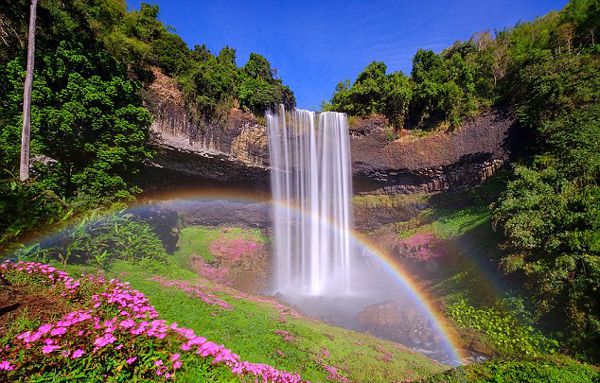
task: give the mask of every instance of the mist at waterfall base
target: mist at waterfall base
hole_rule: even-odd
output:
[[[271,293],[297,307],[306,314],[336,325],[360,331],[369,331],[375,335],[397,341],[444,363],[454,364],[458,362],[446,340],[428,311],[416,298],[410,286],[400,283],[377,261],[377,257],[352,236],[352,178],[348,122],[345,114],[333,112],[316,113],[304,110],[285,111],[281,106],[277,111],[267,113],[266,118],[268,131],[273,202],[273,279]]]

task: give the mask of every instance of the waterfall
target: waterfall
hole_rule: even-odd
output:
[[[274,291],[292,295],[342,295],[350,292],[351,249],[350,242],[352,223],[351,196],[351,171],[348,124],[346,114],[333,112],[316,113],[304,110],[285,111],[282,105],[277,113],[267,113],[266,117],[268,130],[271,171],[271,185],[274,202]]]

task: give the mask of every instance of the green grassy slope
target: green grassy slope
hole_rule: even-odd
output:
[[[277,368],[300,373],[303,378],[313,381],[323,381],[333,377],[327,370],[331,365],[339,372],[338,380],[385,382],[417,379],[443,371],[445,367],[400,345],[367,335],[336,327],[305,317],[269,298],[246,294],[225,286],[216,284],[189,271],[189,259],[192,255],[201,256],[207,260],[213,260],[208,244],[221,236],[224,230],[204,227],[187,227],[182,230],[178,249],[170,260],[168,266],[151,268],[120,262],[112,267],[110,276],[130,282],[133,288],[142,291],[165,319],[193,329],[198,333],[233,350],[246,360],[270,364]],[[259,241],[266,240],[257,229],[228,228],[225,235],[230,238],[249,238]],[[213,301],[221,300],[231,307],[222,307],[218,303],[208,304],[199,296],[212,297]]]

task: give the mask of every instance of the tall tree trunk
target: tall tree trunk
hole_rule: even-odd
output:
[[[20,171],[20,180],[25,181],[29,179],[30,136],[31,98],[34,64],[35,42],[35,28],[36,18],[37,0],[32,0],[30,7],[30,15],[28,37],[28,44],[27,61],[26,76],[24,86],[23,109],[23,124],[21,142]]]

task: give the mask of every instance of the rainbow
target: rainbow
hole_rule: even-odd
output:
[[[427,316],[434,328],[442,338],[443,345],[454,365],[461,364],[466,357],[459,346],[457,332],[442,315],[433,298],[431,298],[405,270],[398,260],[358,232],[354,230],[351,236],[354,243],[367,250],[394,279],[408,292],[412,299]],[[213,201],[217,200],[246,203],[268,203],[279,208],[290,209],[298,212],[300,208],[271,201],[268,193],[259,194],[248,192],[241,192],[232,188],[212,189],[204,191],[193,189],[156,193],[147,195],[132,204],[129,208],[134,209],[157,205],[169,201]],[[57,232],[39,236],[36,241],[51,237]],[[61,231],[68,229],[62,226]]]
[[[352,234],[352,239],[356,244],[369,251],[385,270],[392,275],[395,280],[409,292],[413,301],[417,303],[422,311],[427,314],[429,320],[434,326],[436,331],[443,336],[444,345],[450,357],[456,364],[460,364],[467,356],[459,346],[457,331],[451,326],[441,313],[435,302],[404,269],[400,262],[390,254],[379,247],[373,242],[360,233],[354,230]],[[164,201],[173,200],[188,200],[203,201],[226,200],[234,202],[255,203],[266,202],[279,208],[291,209],[297,212],[301,211],[299,207],[279,202],[273,202],[270,198],[270,194],[261,194],[257,195],[249,192],[242,192],[230,189],[224,189],[201,191],[189,190],[163,193],[152,196],[148,202],[155,202],[156,199]]]
[[[440,310],[435,306],[435,300],[431,298],[405,270],[398,260],[388,253],[382,250],[374,243],[360,234],[354,231],[353,237],[356,241],[370,252],[399,283],[407,289],[413,299],[428,316],[431,322],[439,334],[443,335],[446,350],[450,352],[450,357],[456,364],[460,364],[468,356],[463,353],[459,345],[457,332],[441,314]]]

